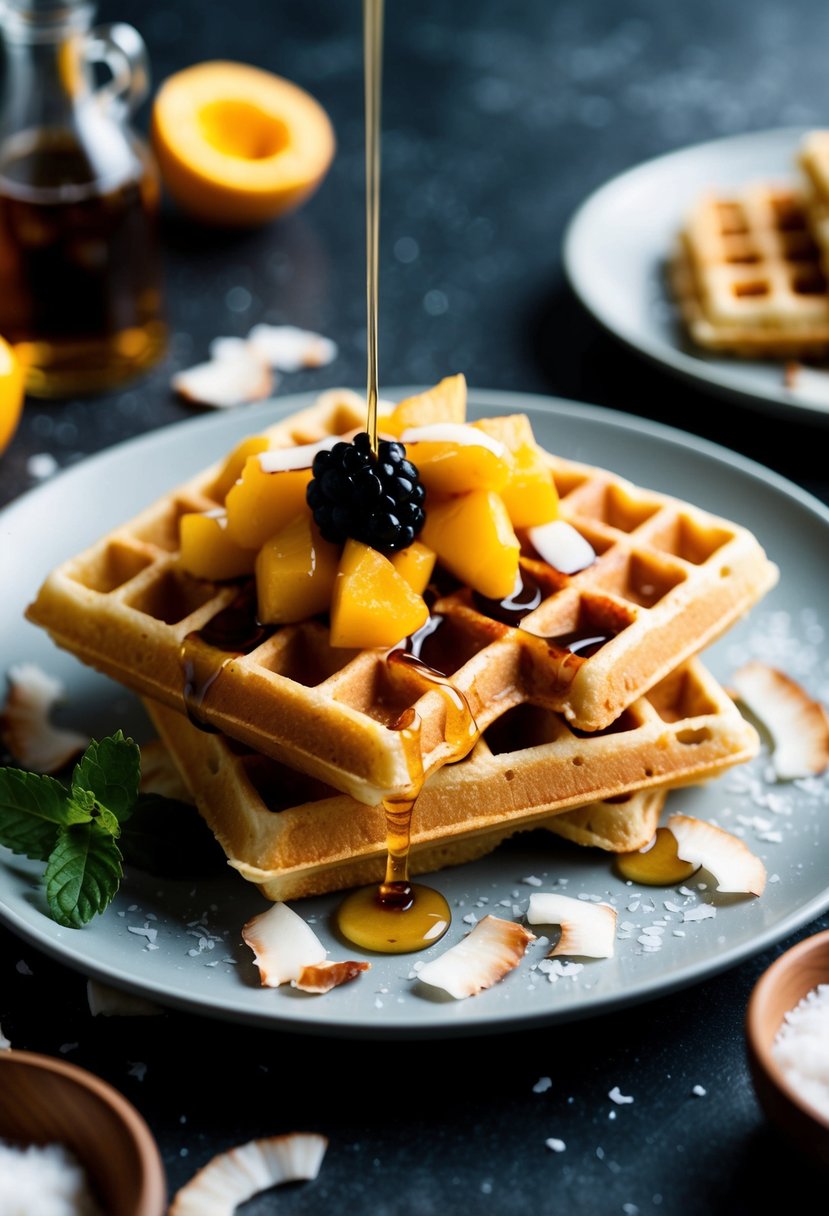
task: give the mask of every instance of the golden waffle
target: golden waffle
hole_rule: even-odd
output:
[[[664,786],[700,782],[753,757],[760,745],[755,731],[703,665],[695,658],[634,703],[604,732],[585,734],[570,727],[561,715],[526,703],[512,709],[489,728],[466,759],[437,771],[426,783],[413,809],[410,872],[421,873],[479,858],[517,831],[541,826],[578,842],[629,852],[650,840],[664,795]],[[202,732],[174,709],[147,701],[147,708],[206,821],[234,867],[272,899],[294,899],[383,879],[387,839],[383,807],[361,804],[315,780],[214,733]]]
[[[409,786],[421,760],[426,774],[454,756],[448,700],[415,665],[387,661],[386,650],[348,651],[331,647],[324,618],[272,629],[247,654],[214,649],[198,640],[197,633],[240,599],[239,585],[218,585],[184,574],[178,560],[178,521],[183,512],[216,508],[217,464],[52,572],[27,611],[29,619],[46,628],[56,643],[141,694],[197,717],[251,747],[371,805]],[[568,578],[528,555],[522,561],[525,579],[535,579],[544,596],[539,607],[514,625],[497,620],[467,588],[452,588],[431,607],[440,625],[422,653],[425,661],[451,678],[482,730],[515,705],[526,703],[563,713],[579,730],[605,729],[636,698],[727,629],[776,581],[777,571],[749,530],[667,496],[640,489],[610,472],[551,456],[548,462],[561,498],[561,513],[590,541],[599,556],[587,570]],[[273,445],[305,443],[361,425],[364,405],[352,394],[333,393],[267,432]],[[415,757],[409,732],[389,728],[413,705],[421,724]],[[185,641],[198,690],[186,701],[182,654]],[[574,654],[574,647],[598,638],[596,653]]]
[[[679,238],[678,249],[671,270],[672,286],[691,338],[701,347],[737,356],[821,358],[829,351],[829,294],[818,248],[810,232],[802,193],[786,187],[760,182],[727,194],[708,192],[697,201]]]
[[[805,209],[811,233],[818,247],[824,273],[829,273],[829,130],[816,130],[809,133],[802,141],[797,156],[797,163],[800,170],[805,200]]]

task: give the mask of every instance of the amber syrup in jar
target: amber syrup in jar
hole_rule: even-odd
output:
[[[157,172],[148,155],[138,148],[130,172],[109,183],[98,178],[90,157],[68,132],[40,132],[24,140],[9,141],[0,157],[0,333],[14,345],[27,368],[27,390],[35,396],[52,397],[109,389],[155,363],[166,346],[166,328],[162,316],[161,274],[156,228],[160,190]]]

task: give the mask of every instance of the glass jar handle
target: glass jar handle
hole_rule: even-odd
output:
[[[115,23],[96,26],[91,30],[86,50],[87,62],[103,64],[111,74],[111,78],[97,90],[97,95],[104,104],[125,115],[132,113],[150,92],[150,67],[146,46],[141,36],[134,27],[126,23]]]

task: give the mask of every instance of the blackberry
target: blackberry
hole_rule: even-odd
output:
[[[416,468],[406,457],[404,445],[394,441],[380,441],[377,458],[372,451],[369,435],[362,431],[350,442],[339,442],[331,448],[319,451],[312,462],[312,478],[307,489],[307,503],[324,538],[332,543],[342,543],[349,537],[384,552],[399,551],[411,544],[426,522],[423,504],[425,493]]]

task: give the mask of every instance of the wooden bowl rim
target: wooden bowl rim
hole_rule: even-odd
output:
[[[40,1053],[11,1048],[0,1051],[0,1069],[10,1062],[42,1072],[56,1074],[98,1096],[127,1131],[138,1152],[140,1169],[136,1182],[135,1208],[132,1216],[159,1216],[166,1211],[167,1195],[166,1175],[160,1153],[154,1137],[146,1121],[130,1101],[109,1083],[81,1066]]]
[[[804,939],[791,947],[774,961],[762,974],[756,982],[748,1003],[746,1015],[746,1034],[756,1061],[769,1079],[793,1105],[819,1127],[829,1133],[829,1119],[804,1099],[788,1080],[773,1056],[770,1045],[765,1042],[761,1029],[762,1006],[781,975],[788,971],[804,957],[823,947],[829,947],[829,928]]]

